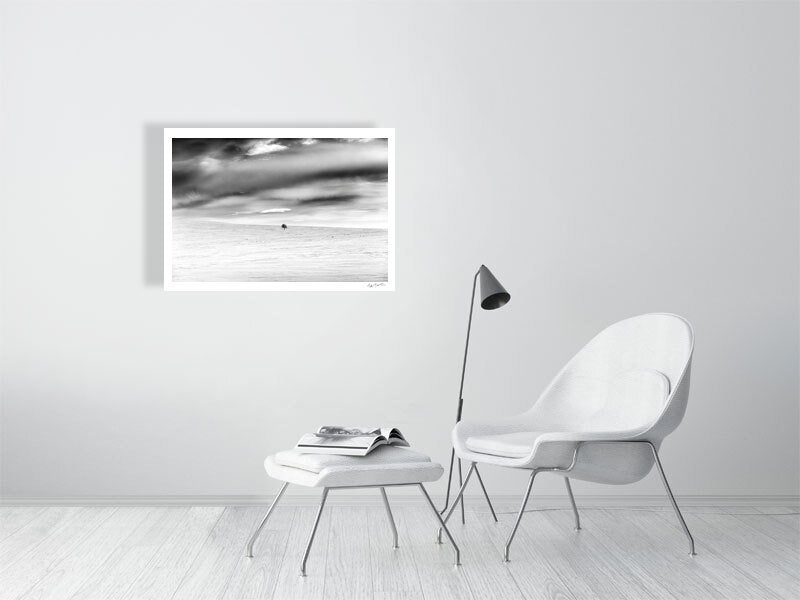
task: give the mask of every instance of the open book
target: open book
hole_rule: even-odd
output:
[[[365,456],[380,445],[410,446],[399,430],[395,428],[363,427],[321,426],[315,433],[304,435],[295,446],[295,450],[305,453],[327,454],[357,456]]]

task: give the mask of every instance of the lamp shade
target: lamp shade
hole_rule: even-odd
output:
[[[492,273],[485,265],[481,265],[479,272],[480,278],[480,285],[481,307],[486,310],[493,310],[501,307],[510,301],[510,295]]]

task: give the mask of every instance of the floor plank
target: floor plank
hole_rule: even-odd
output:
[[[262,510],[257,507],[228,507],[210,534],[173,596],[173,600],[189,600],[216,599],[222,596],[237,565],[243,558],[246,542],[258,519],[262,516]]]
[[[250,558],[245,556],[247,540],[266,512],[268,507],[259,507],[250,528],[240,546],[232,550],[236,558],[236,563],[222,596],[223,600],[259,600],[272,599],[285,558],[290,533],[294,530],[295,515],[299,509],[279,506],[271,516],[261,533],[254,548],[254,557]],[[295,596],[285,595],[278,598],[291,598]],[[299,571],[294,573],[299,577]]]
[[[124,597],[166,540],[185,518],[189,511],[188,507],[161,507],[150,509],[143,520],[131,533],[83,583],[69,599],[73,600],[119,600]]]
[[[800,527],[800,506],[768,506],[758,505],[752,508],[755,510],[764,514],[768,514],[776,516],[780,516],[793,517],[793,521]]]
[[[125,600],[161,600],[172,597],[183,577],[192,563],[224,511],[223,507],[193,507],[187,513],[185,517],[172,532],[124,596]]]
[[[77,545],[51,570],[26,593],[21,596],[21,600],[62,600],[73,595],[114,550],[135,530],[152,509],[127,507],[118,509]]]
[[[459,533],[457,541],[460,545],[462,553],[462,570],[474,598],[502,600],[508,598],[522,598],[523,594],[516,581],[511,575],[508,564],[502,561],[501,555],[485,528],[502,529],[501,523],[495,523],[490,514],[478,514],[470,507],[466,507],[466,525],[461,527],[458,520]]]
[[[366,508],[349,506],[337,506],[330,509],[331,527],[327,549],[317,547],[312,550],[312,556],[327,551],[328,557],[326,562],[324,600],[371,600],[373,596],[372,578],[366,575],[371,572],[371,559],[369,529],[365,526],[364,515]]]
[[[80,513],[81,509],[74,507],[54,507],[45,510],[29,522],[18,529],[0,543],[0,574],[27,553],[26,552],[40,543],[70,520]]]
[[[729,552],[722,552],[717,539],[698,526],[701,514],[683,514],[695,540],[697,556],[688,556],[689,544],[672,510],[652,513],[645,511],[633,511],[624,519],[638,529],[639,535],[649,543],[648,555],[655,566],[655,572],[667,582],[671,590],[690,590],[695,595],[700,591],[700,598],[718,597],[748,599],[776,598],[775,594],[761,583],[758,579],[731,560]],[[622,535],[627,544],[632,534]],[[619,516],[625,512],[615,511]],[[730,521],[733,526],[734,520],[731,516]]]
[[[595,597],[591,589],[581,580],[567,582],[567,577],[550,558],[535,534],[540,513],[530,512],[525,514],[512,544],[507,567],[526,600],[536,600],[545,599],[560,600]],[[483,560],[502,560],[505,545],[514,523],[519,507],[510,505],[499,505],[496,509],[500,523],[496,526],[490,525],[483,527],[492,540],[496,550],[494,554],[487,557]],[[485,517],[480,521],[485,522]]]
[[[647,580],[641,580],[633,575],[626,552],[611,553],[601,541],[609,536],[601,521],[602,512],[593,516],[585,515],[582,529],[576,532],[573,513],[569,510],[550,511],[542,511],[540,536],[553,541],[550,556],[557,556],[558,560],[574,567],[570,577],[581,578],[596,596],[638,599],[652,597],[656,587],[646,585]],[[598,530],[595,532],[587,532],[586,528],[590,524]]]
[[[440,600],[465,600],[473,597],[461,568],[454,566],[453,548],[444,536],[444,544],[435,544],[437,526],[438,524],[435,517],[427,506],[404,507],[396,511],[398,531],[404,532],[404,545],[412,550],[421,587],[425,598]],[[460,544],[460,537],[454,533],[455,543]]]
[[[719,552],[724,552],[726,559],[764,586],[770,589],[782,598],[800,598],[800,580],[796,553],[783,547],[779,547],[767,536],[747,527],[737,527],[735,518],[728,515],[707,513],[690,516],[694,522],[693,528],[701,539],[706,536],[719,544]]]
[[[726,509],[722,514],[731,515],[735,517],[737,521],[747,526],[749,530],[768,537],[776,543],[783,546],[787,552],[800,552],[800,530],[788,522],[781,522],[781,520],[766,513],[761,513],[757,511],[750,511],[743,513],[739,511],[728,512]]]
[[[399,548],[392,548],[393,539],[390,526],[385,510],[381,508],[372,508],[367,511],[367,526],[371,559],[371,573],[374,597],[383,600],[407,600],[424,599],[417,569],[413,556],[413,549],[409,545],[409,535],[398,528]],[[399,507],[395,505],[392,512],[396,513]],[[392,501],[391,492],[388,492],[390,504]]]
[[[4,600],[13,600],[18,598],[51,572],[62,561],[71,556],[85,539],[91,535],[99,526],[116,512],[116,508],[105,507],[81,508],[42,541],[31,548],[9,567],[0,574],[0,587]]]
[[[40,515],[47,509],[40,507],[2,507],[0,510],[0,542],[1,542]]]
[[[795,540],[795,547],[797,547],[800,536],[800,515],[788,511],[780,512],[767,512],[760,509],[757,509],[760,514],[768,515],[770,522],[775,524],[774,527],[779,527],[786,532],[782,535],[788,536],[789,541]]]
[[[282,544],[280,561],[275,563],[269,570],[271,574],[277,568],[275,587],[271,597],[277,600],[320,600],[323,596],[325,584],[325,572],[328,555],[327,551],[330,529],[330,515],[322,516],[315,538],[314,545],[317,549],[316,554],[312,554],[308,564],[307,577],[300,577],[300,566],[304,549],[315,518],[316,509],[311,507],[303,507],[295,509],[293,523],[284,517],[283,522],[290,522],[291,526],[276,540],[276,544]]]
[[[602,573],[616,581],[625,582],[630,585],[623,588],[623,596],[632,596],[636,598],[671,598],[672,594],[668,587],[664,585],[663,578],[652,573],[647,569],[638,556],[632,561],[629,557],[631,550],[628,544],[616,534],[612,524],[601,511],[589,509],[580,509],[582,529],[571,537],[569,542],[579,548],[579,553],[574,558],[579,565],[585,561],[579,556],[588,554],[592,555]],[[556,519],[561,522],[561,528],[567,523],[572,523],[571,509],[565,509],[551,514]]]

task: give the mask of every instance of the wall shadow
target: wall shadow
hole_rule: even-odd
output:
[[[282,128],[364,128],[375,127],[374,123],[366,122],[275,122],[266,124],[242,123],[197,123],[164,122],[143,124],[143,175],[144,179],[143,186],[144,197],[143,202],[143,235],[144,239],[143,262],[143,284],[148,287],[163,287],[164,278],[163,265],[164,239],[164,176],[163,129],[169,127]]]

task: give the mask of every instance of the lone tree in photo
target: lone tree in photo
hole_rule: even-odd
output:
[[[286,224],[282,224],[281,227],[283,230],[287,230],[287,226]]]

